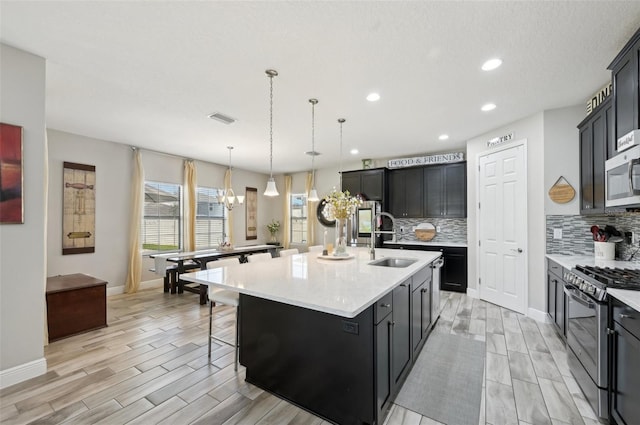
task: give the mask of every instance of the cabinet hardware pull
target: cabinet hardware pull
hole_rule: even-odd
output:
[[[403,283],[399,285],[402,287],[407,287],[407,284]]]
[[[390,308],[391,306],[392,305],[387,303],[385,304],[381,304],[380,306],[384,308]]]
[[[626,314],[620,314],[620,318],[623,319],[633,319],[635,318],[630,315]]]

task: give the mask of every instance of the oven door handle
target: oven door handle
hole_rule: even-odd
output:
[[[564,289],[565,294],[569,296],[572,299],[582,305],[590,309],[595,309],[595,303],[586,300],[582,297],[580,292],[574,287],[571,287],[567,285]]]

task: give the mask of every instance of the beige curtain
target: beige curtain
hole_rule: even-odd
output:
[[[284,204],[283,235],[283,245],[284,249],[288,249],[290,245],[290,200],[291,196],[292,176],[284,176],[285,188]]]
[[[228,240],[233,247],[234,243],[233,220],[233,215],[229,212],[231,211],[226,211],[228,227],[227,232]],[[232,171],[228,168],[225,173],[224,180],[224,185],[225,193],[231,186]]]
[[[315,245],[315,231],[316,215],[316,211],[317,201],[313,202],[307,201],[307,246]],[[306,193],[308,198],[309,194],[313,188],[314,184],[312,172],[308,172],[306,178]]]
[[[129,264],[125,286],[125,293],[134,293],[138,291],[140,285],[142,264],[140,235],[144,196],[144,170],[141,157],[141,153],[139,149],[134,149],[134,167],[132,179],[131,196],[130,224],[129,239]]]
[[[44,188],[44,214],[45,230],[43,243],[45,252],[47,251],[48,239],[47,241],[48,215],[48,190],[49,186],[48,171],[48,140],[46,128],[45,127],[44,138]],[[44,321],[43,319],[44,327],[44,346],[48,345],[49,341],[48,330],[46,292],[47,276],[47,256],[45,256],[44,279]]]
[[[196,249],[195,240],[196,201],[196,189],[197,181],[196,166],[193,160],[185,160],[184,164],[185,210],[185,218],[184,231],[185,229],[184,247],[185,251],[193,251]]]

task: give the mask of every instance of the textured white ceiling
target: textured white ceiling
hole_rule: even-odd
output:
[[[610,74],[606,67],[640,24],[640,2],[600,1],[471,2],[391,1],[326,2],[152,1],[0,1],[0,41],[47,59],[47,126],[51,128],[223,164],[228,163],[227,145],[234,145],[233,166],[268,172],[268,79],[264,71],[274,67],[280,74],[274,81],[274,173],[292,172],[310,169],[311,121],[309,98],[317,97],[316,116],[316,167],[323,167],[339,163],[339,117],[344,117],[344,160],[353,146],[360,150],[359,158],[401,157],[462,149],[469,138],[539,111],[582,103],[607,82]],[[479,70],[484,60],[497,56],[503,59],[503,67],[489,73]],[[214,111],[239,119],[229,126],[206,118]],[[375,104],[364,100],[369,91],[378,91],[383,98]],[[488,101],[498,104],[496,110],[484,114],[479,108]],[[451,135],[447,142],[437,140],[442,132]]]

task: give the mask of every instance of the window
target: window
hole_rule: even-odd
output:
[[[201,187],[196,187],[196,193],[197,205],[196,212],[195,239],[196,249],[202,249],[217,246],[224,241],[226,221],[226,209],[223,204],[219,202],[217,196],[220,189]]]
[[[291,243],[306,243],[307,239],[307,198],[306,194],[291,194],[290,205],[291,205],[290,216],[291,223],[290,227],[291,231],[290,239]]]
[[[144,190],[145,194],[143,219],[142,228],[142,240],[143,250],[147,252],[170,251],[174,251],[180,249],[181,233],[181,186],[176,184],[153,182],[145,182]]]

